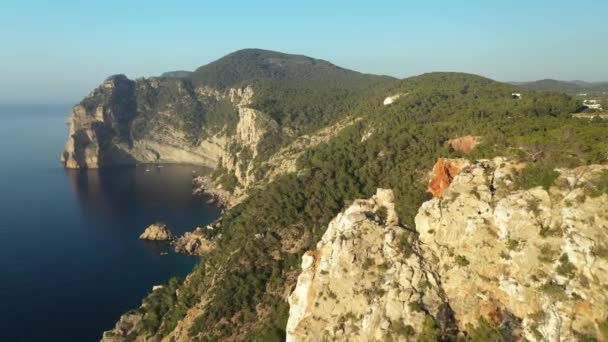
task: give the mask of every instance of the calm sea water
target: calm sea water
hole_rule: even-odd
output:
[[[111,328],[122,313],[138,306],[153,285],[166,282],[171,276],[185,276],[197,262],[196,258],[173,254],[161,256],[159,252],[170,249],[166,244],[140,241],[137,237],[147,225],[160,220],[168,223],[174,232],[179,233],[210,222],[220,214],[218,209],[191,195],[192,170],[205,171],[189,166],[148,167],[127,167],[83,172],[64,170],[58,161],[67,135],[65,120],[70,106],[47,106],[43,107],[0,107],[0,341],[98,341],[104,330]]]

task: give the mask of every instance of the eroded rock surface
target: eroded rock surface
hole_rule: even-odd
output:
[[[394,210],[394,197],[392,191],[379,189],[376,196],[368,200],[357,200],[347,209],[331,221],[316,250],[307,252],[302,259],[302,272],[298,279],[297,286],[289,298],[290,312],[287,328],[287,341],[317,341],[321,340],[364,341],[384,340],[392,337],[396,340],[419,336],[430,312],[435,315],[446,308],[436,281],[419,255],[414,233],[399,225],[397,215]]]
[[[608,196],[605,191],[608,180],[608,165],[595,165],[559,170],[560,175],[550,187],[521,188],[516,178],[525,165],[499,158],[471,163],[465,160],[444,160],[438,163],[447,181],[439,187],[444,193],[422,205],[415,219],[417,234],[393,221],[392,191],[380,190],[371,200],[358,200],[333,220],[314,251],[309,251],[302,257],[302,270],[295,289],[289,298],[290,312],[287,328],[287,341],[376,341],[391,340],[404,341],[435,340],[440,337],[461,338],[473,335],[499,341],[550,341],[605,340],[608,327],[608,211]]]
[[[433,270],[441,279],[442,287],[453,310],[460,329],[466,331],[467,325],[476,326],[480,317],[484,317],[520,340],[543,341],[572,341],[585,337],[601,340],[600,325],[608,319],[608,260],[606,235],[608,231],[608,196],[594,194],[595,183],[608,175],[608,166],[591,165],[570,170],[560,170],[561,175],[548,190],[538,187],[526,190],[515,188],[514,176],[523,165],[498,159],[480,161],[461,170],[445,191],[443,199],[437,198],[423,204],[416,218],[416,228],[419,233],[424,259],[433,261]]]

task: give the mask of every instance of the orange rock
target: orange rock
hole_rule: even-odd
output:
[[[451,149],[465,153],[471,152],[479,143],[479,138],[475,136],[468,135],[448,140],[448,144]]]
[[[462,164],[458,161],[441,158],[434,165],[432,178],[429,184],[428,189],[433,195],[435,197],[439,198],[443,197],[444,192],[448,188],[455,176],[459,173],[462,168]]]

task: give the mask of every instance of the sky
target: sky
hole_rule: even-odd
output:
[[[551,78],[567,80],[608,81],[608,21],[604,18],[608,12],[608,0],[510,0],[427,0],[423,1],[393,0],[308,0],[304,1],[238,0],[227,1],[107,0],[1,0],[0,5],[0,104],[52,104],[77,102],[111,74],[123,73],[132,78],[154,76],[170,70],[191,70],[242,48],[260,48],[321,58],[343,67],[363,72],[405,77],[433,71],[456,71],[473,73],[503,81],[521,81]]]

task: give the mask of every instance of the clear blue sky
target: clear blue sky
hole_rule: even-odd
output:
[[[1,0],[0,8],[0,103],[23,103],[76,102],[109,75],[122,72],[130,77],[153,76],[169,70],[183,69],[190,70],[238,49],[253,47],[303,54],[328,60],[341,66],[365,72],[386,74],[402,77],[433,71],[460,71],[480,74],[499,80],[530,80],[544,78],[596,80],[608,80],[608,1],[604,0],[513,0],[509,1],[475,0],[416,1],[358,0],[255,1],[251,0],[214,1],[94,0]]]

